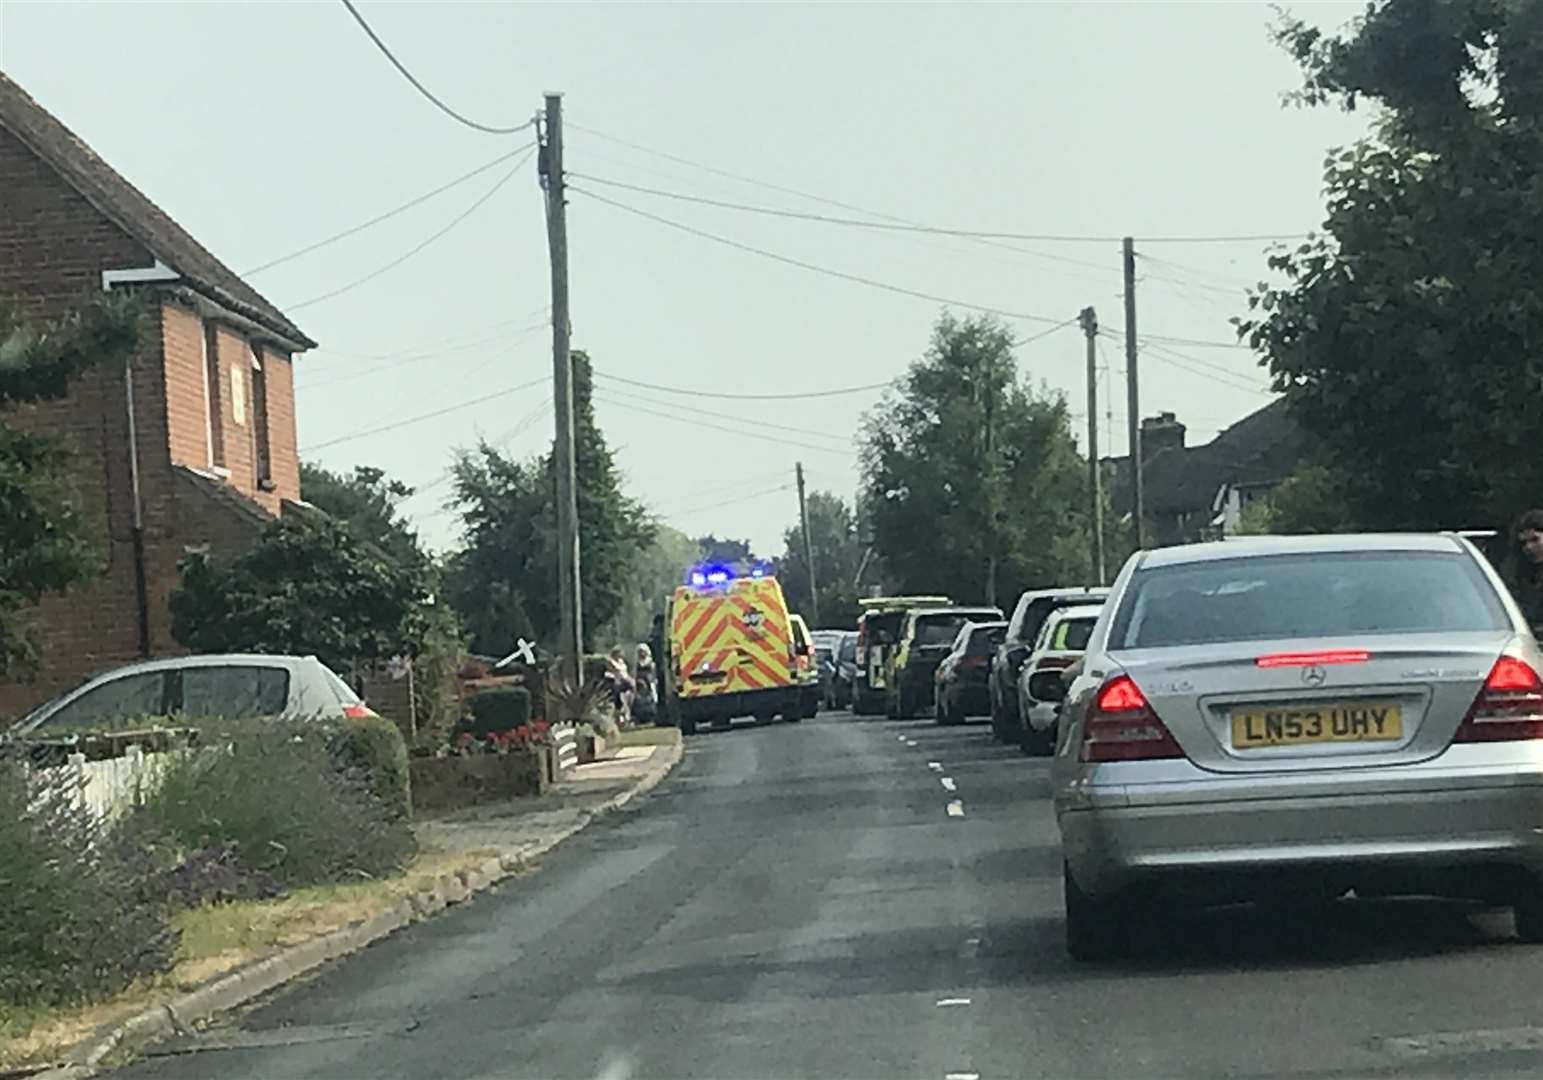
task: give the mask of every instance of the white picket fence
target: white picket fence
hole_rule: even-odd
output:
[[[569,771],[578,765],[579,755],[576,724],[560,724],[552,727],[550,733],[557,751],[558,765],[560,773]]]
[[[155,788],[168,764],[187,751],[182,750],[148,753],[136,745],[130,745],[121,756],[89,761],[83,754],[71,754],[62,765],[26,769],[29,785],[57,785],[59,790],[67,790],[82,809],[88,811],[98,823],[111,821],[139,804]]]

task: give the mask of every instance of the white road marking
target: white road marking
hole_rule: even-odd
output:
[[[927,764],[930,769],[934,771],[941,772],[943,767],[940,762],[934,761],[929,761]]]
[[[954,997],[941,999],[937,1001],[936,1006],[941,1008],[950,1007],[967,1006],[971,1004],[971,999],[967,997]]]
[[[905,744],[907,747],[914,748],[918,745],[916,741],[908,739],[906,739]]]
[[[951,777],[945,776],[940,778],[940,782],[944,789],[950,792],[954,792],[958,789],[955,782]]]
[[[907,741],[907,737],[903,735],[897,735],[897,740],[903,743]]]
[[[1395,1056],[1407,1058],[1426,1058],[1444,1056],[1458,1056],[1489,1052],[1537,1051],[1543,1048],[1543,1027],[1522,1027],[1521,1028],[1477,1030],[1439,1033],[1383,1039],[1380,1044],[1383,1050]]]
[[[976,1072],[950,1072],[945,1075],[945,1080],[980,1080],[980,1074]]]
[[[959,955],[961,959],[975,959],[978,954],[982,939],[978,937],[973,937],[966,939],[959,951]]]
[[[948,816],[955,817],[963,817],[965,812],[963,804],[961,800],[955,799],[948,803],[946,808]]]

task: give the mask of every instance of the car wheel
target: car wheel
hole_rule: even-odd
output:
[[[1530,944],[1543,944],[1543,881],[1534,880],[1530,882],[1523,893],[1515,900],[1513,907],[1517,934],[1521,941]]]
[[[1025,755],[1036,757],[1046,757],[1054,754],[1056,743],[1056,733],[1055,728],[1041,733],[1026,723],[1022,729],[1020,737],[1020,747]]]
[[[1092,962],[1112,959],[1121,952],[1125,927],[1122,918],[1124,906],[1117,897],[1094,897],[1084,892],[1074,879],[1067,865],[1063,861],[1063,884],[1065,911],[1065,940],[1068,953],[1077,961]]]
[[[947,710],[947,703],[945,694],[935,692],[934,699],[934,720],[936,726],[947,726],[953,722]]]
[[[697,721],[693,718],[681,718],[679,725],[680,730],[683,736],[695,735],[697,731]]]

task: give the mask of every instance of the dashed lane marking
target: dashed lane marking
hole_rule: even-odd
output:
[[[1390,1038],[1380,1040],[1381,1049],[1392,1055],[1405,1058],[1429,1058],[1487,1053],[1543,1050],[1543,1027],[1522,1027],[1520,1028],[1477,1030],[1426,1034],[1422,1035]]]
[[[936,1002],[936,1006],[940,1008],[967,1006],[971,1005],[971,999],[967,997],[953,997],[940,999]]]
[[[941,763],[936,761],[929,761],[927,764],[930,769],[937,772],[941,772],[943,767]]]
[[[965,813],[963,804],[961,800],[955,799],[948,803],[946,809],[948,815],[952,817],[963,817]]]
[[[950,792],[954,792],[958,789],[956,783],[951,777],[945,776],[940,778],[941,787]]]
[[[980,1080],[980,1074],[976,1072],[950,1072],[945,1074],[945,1080]]]

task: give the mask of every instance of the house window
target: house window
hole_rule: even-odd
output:
[[[252,372],[252,397],[256,482],[258,487],[264,490],[272,490],[269,431],[265,372],[255,352],[251,352]]]
[[[225,459],[221,405],[221,384],[218,360],[217,325],[206,320],[203,324],[203,350],[206,433],[210,467],[224,468]]]
[[[234,423],[238,426],[246,426],[246,377],[240,364],[236,363],[231,368],[230,377],[231,399],[231,410]]]

